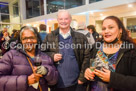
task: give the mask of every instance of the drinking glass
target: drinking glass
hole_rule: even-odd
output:
[[[97,62],[96,64],[95,59],[90,59],[90,69],[92,72],[96,69],[97,65]],[[90,79],[90,81],[94,81],[94,79]]]
[[[37,66],[41,66],[42,62],[42,59],[38,56],[36,56],[34,60],[34,64],[37,68]]]
[[[62,56],[62,52],[60,50],[58,54],[61,54]],[[60,59],[59,61],[55,64],[60,64]]]

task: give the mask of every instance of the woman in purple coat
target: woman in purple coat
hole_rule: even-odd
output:
[[[37,32],[34,28],[26,26],[21,29],[20,36],[18,40],[18,44],[14,45],[14,49],[11,50],[4,55],[2,59],[0,59],[0,91],[48,91],[48,85],[52,85],[56,84],[58,77],[58,73],[56,69],[53,64],[53,62],[49,56],[48,56],[44,53],[39,50],[41,49],[38,49],[38,44],[40,44],[40,38]],[[37,58],[41,59],[42,61],[41,65],[39,66],[34,66],[34,61],[36,56],[38,56]]]

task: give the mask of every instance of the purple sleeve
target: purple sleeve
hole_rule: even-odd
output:
[[[25,91],[27,88],[27,76],[25,75],[15,76],[17,75],[12,75],[12,69],[13,69],[12,65],[12,61],[10,60],[12,60],[12,56],[11,52],[9,52],[5,54],[1,60],[0,58],[0,91]]]

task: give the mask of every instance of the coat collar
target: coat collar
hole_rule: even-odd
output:
[[[53,32],[56,36],[59,35],[59,28],[58,28],[54,31]],[[71,32],[70,30],[71,33],[71,36],[74,36],[74,32],[72,28],[70,27]]]

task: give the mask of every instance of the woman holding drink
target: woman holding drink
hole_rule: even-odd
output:
[[[48,91],[48,85],[52,85],[56,84],[58,77],[58,72],[53,64],[53,62],[49,56],[39,50],[37,45],[41,43],[39,35],[37,31],[32,27],[31,27],[26,26],[21,29],[20,35],[18,39],[18,43],[14,48],[16,49],[13,49],[7,52],[0,60],[0,91]]]
[[[109,16],[105,18],[102,23],[102,38],[103,36],[102,42],[97,43],[91,51],[90,60],[86,65],[83,69],[85,69],[85,73],[84,76],[88,81],[89,79],[89,86],[88,91],[136,91],[135,86],[136,88],[136,54],[135,45],[132,40],[128,35],[127,32],[122,23],[117,17],[113,16]]]

